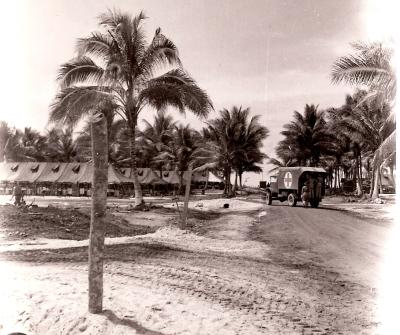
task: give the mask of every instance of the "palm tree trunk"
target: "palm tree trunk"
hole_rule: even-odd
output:
[[[238,174],[236,170],[235,171],[235,181],[233,189],[233,192],[232,193],[236,195],[237,188],[238,184]]]
[[[356,159],[356,163],[355,172],[356,180],[357,196],[361,196],[363,192],[362,189],[362,183],[360,171],[359,166],[359,155],[357,155]]]
[[[208,188],[208,185],[210,173],[211,172],[207,170],[206,173],[207,173],[207,177],[204,189],[205,193]]]
[[[374,172],[374,176],[373,189],[371,195],[372,198],[377,198],[379,197],[380,185],[380,170],[379,166],[376,166]]]
[[[132,170],[131,175],[133,179],[134,188],[135,196],[135,206],[139,206],[143,203],[143,199],[141,186],[139,181],[137,167],[136,145],[136,140],[135,125],[130,125],[130,134],[129,138],[130,146],[131,170]]]
[[[105,117],[102,117],[100,121],[95,122],[91,124],[91,130],[92,152],[94,171],[93,169],[91,216],[89,240],[89,269],[88,273],[89,285],[89,313],[102,313],[103,289],[103,265],[104,243],[106,206],[107,202],[108,166],[108,154],[107,131],[107,125]]]
[[[193,167],[192,164],[189,164],[188,169],[188,174],[186,182],[185,195],[184,201],[183,220],[182,225],[185,226],[187,225],[188,211],[188,206],[190,194],[191,181],[192,177],[192,171]]]

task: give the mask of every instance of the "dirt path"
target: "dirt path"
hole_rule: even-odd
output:
[[[155,233],[126,244],[110,245],[106,247],[105,281],[105,313],[99,316],[87,315],[86,308],[87,247],[0,252],[0,264],[16,268],[11,271],[1,271],[8,285],[1,286],[0,292],[16,305],[14,319],[35,333],[63,334],[247,334],[376,334],[376,293],[370,277],[381,256],[381,248],[389,228],[358,219],[342,212],[320,209],[289,208],[285,206],[264,207],[257,211],[238,211],[234,213],[214,214],[206,220],[204,213],[195,213],[191,229],[201,236],[190,233],[178,233],[172,229],[165,234]],[[10,296],[10,286],[20,288],[14,296]]]

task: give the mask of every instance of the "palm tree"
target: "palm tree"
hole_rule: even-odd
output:
[[[365,100],[372,98],[376,101],[381,100],[381,106],[387,103],[392,111],[393,107],[396,91],[396,79],[395,70],[392,64],[392,59],[394,51],[392,47],[378,42],[368,44],[364,43],[353,43],[355,53],[340,58],[334,63],[332,71],[332,81],[335,83],[346,82],[352,85],[364,85],[369,87],[370,91]],[[373,180],[371,192],[371,197],[378,197],[378,192],[380,176],[380,169],[383,162],[394,155],[395,151],[395,129],[384,140],[374,153],[373,164]],[[395,122],[395,115],[391,111],[386,122],[390,124]]]
[[[277,148],[277,152],[280,157],[285,157],[288,159],[296,160],[298,165],[319,166],[321,155],[329,153],[333,151],[333,145],[332,141],[334,137],[328,130],[327,123],[324,117],[324,113],[318,111],[317,106],[306,104],[303,115],[296,111],[294,113],[294,121],[284,125],[285,130],[280,133],[285,136],[284,140],[280,141]]]
[[[126,121],[130,134],[130,152],[135,190],[135,204],[142,204],[142,195],[137,173],[136,157],[137,153],[135,140],[138,117],[143,109],[150,106],[158,110],[163,109],[168,106],[173,106],[183,113],[188,110],[201,117],[206,116],[212,108],[210,100],[205,92],[197,86],[196,82],[183,70],[177,49],[174,43],[163,35],[160,28],[157,29],[151,43],[147,44],[142,24],[145,18],[143,11],[135,17],[115,11],[110,11],[99,16],[99,23],[102,30],[78,41],[78,57],[63,65],[60,70],[59,76],[63,89],[62,93],[67,100],[71,100],[68,96],[71,90],[82,90],[82,99],[76,100],[66,105],[55,114],[57,119],[68,117],[73,119],[79,110],[86,110],[86,104],[91,105],[94,91],[118,106],[113,111]],[[159,76],[154,75],[166,66],[172,69]]]
[[[184,180],[184,172],[188,170],[190,163],[195,160],[202,146],[202,139],[200,133],[193,129],[188,125],[184,126],[175,124],[171,139],[166,145],[159,142],[161,153],[154,158],[154,163],[161,164],[165,167],[176,170],[179,174],[179,188],[178,193],[182,192]]]
[[[237,177],[239,177],[239,184],[242,189],[242,176],[244,172],[254,172],[259,173],[263,171],[257,164],[262,163],[267,156],[261,152],[263,141],[268,137],[269,131],[266,127],[260,125],[259,120],[260,116],[254,116],[250,118],[250,109],[233,108],[231,113],[233,118],[240,128],[236,141],[236,151],[233,164],[236,173],[235,182],[235,191],[237,187]]]
[[[278,154],[277,153],[278,159],[274,158],[269,158],[268,162],[270,162],[268,163],[274,166],[274,167],[267,172],[271,173],[274,173],[281,167],[295,166],[296,164],[292,162],[292,161],[289,157],[283,156],[281,156]],[[280,157],[280,161],[279,159]]]
[[[155,117],[152,125],[148,121],[144,120],[143,121],[145,124],[145,129],[142,131],[138,131],[138,136],[140,139],[139,146],[141,149],[142,155],[150,158],[149,166],[153,167],[159,170],[161,175],[164,162],[154,161],[154,157],[157,157],[170,142],[173,138],[173,133],[175,129],[176,123],[171,115],[167,115],[164,110],[160,110]]]
[[[46,160],[58,162],[67,162],[74,161],[77,156],[77,145],[73,137],[73,128],[69,127],[65,129],[57,128],[53,128],[49,130],[45,137],[46,139],[45,150]]]
[[[0,162],[4,161],[6,158],[6,147],[9,141],[13,134],[12,135],[12,130],[8,125],[6,122],[2,121],[0,123]]]

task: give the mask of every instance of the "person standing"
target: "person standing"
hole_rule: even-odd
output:
[[[303,204],[304,207],[307,207],[309,203],[310,193],[310,178],[307,174],[306,176],[306,180],[302,188],[301,193],[301,197]]]
[[[16,184],[13,189],[13,193],[11,199],[11,201],[14,196],[15,200],[14,205],[19,206],[21,205],[21,200],[23,193],[22,189],[19,184],[19,182],[16,182]]]

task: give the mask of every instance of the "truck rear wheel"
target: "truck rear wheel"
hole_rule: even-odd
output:
[[[295,207],[297,202],[297,197],[294,193],[290,193],[287,200],[290,207]]]
[[[317,200],[312,200],[310,203],[311,207],[316,208],[318,207],[319,203],[319,201]]]
[[[272,195],[270,191],[267,191],[266,194],[266,203],[267,205],[271,205],[272,203]]]

